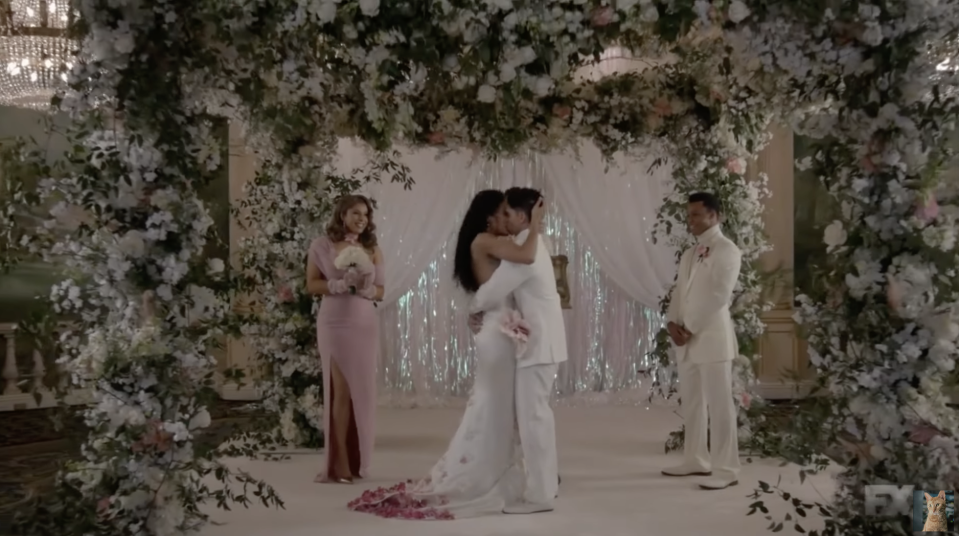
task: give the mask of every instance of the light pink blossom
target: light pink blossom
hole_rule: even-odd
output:
[[[590,19],[591,25],[594,27],[601,27],[609,25],[613,20],[615,14],[613,8],[609,6],[599,6],[591,12]]]
[[[429,144],[434,145],[443,145],[445,142],[445,134],[442,132],[431,132],[427,137]]]
[[[931,192],[927,192],[922,194],[917,204],[915,214],[917,218],[926,223],[930,223],[938,217],[940,209],[936,198]]]
[[[728,159],[726,165],[726,169],[731,173],[735,174],[740,175],[744,174],[746,170],[746,166],[744,160],[738,157],[733,157]]]
[[[552,111],[553,115],[560,119],[564,119],[568,118],[571,114],[572,110],[569,106],[557,104],[553,106]]]

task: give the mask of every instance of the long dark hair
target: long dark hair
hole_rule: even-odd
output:
[[[347,211],[359,204],[365,204],[368,211],[368,220],[367,225],[362,234],[359,235],[358,242],[366,249],[371,251],[377,246],[376,227],[373,221],[374,213],[373,203],[366,197],[362,195],[345,195],[338,199],[332,216],[326,227],[326,232],[331,241],[335,243],[343,241],[348,233],[344,221],[344,217]]]
[[[472,243],[479,234],[488,231],[489,219],[495,215],[505,199],[505,195],[497,190],[484,190],[475,195],[465,215],[458,234],[454,262],[454,278],[462,288],[471,293],[475,293],[479,289],[479,284],[473,269],[471,249]]]

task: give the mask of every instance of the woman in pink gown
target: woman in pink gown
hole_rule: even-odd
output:
[[[325,464],[316,482],[352,483],[354,478],[366,476],[374,441],[374,422],[376,399],[376,357],[379,340],[374,301],[382,299],[384,278],[382,254],[376,242],[372,203],[364,196],[350,195],[340,199],[324,235],[311,243],[307,265],[307,289],[311,294],[323,296],[317,317],[317,343],[323,371],[324,401]],[[370,258],[370,263],[357,263],[356,268],[337,269],[335,260],[340,253],[352,246],[360,246]]]

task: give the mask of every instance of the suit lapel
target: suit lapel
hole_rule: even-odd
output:
[[[685,282],[684,295],[687,293],[693,281],[700,263],[695,253],[695,248],[689,250],[687,261],[687,277]]]

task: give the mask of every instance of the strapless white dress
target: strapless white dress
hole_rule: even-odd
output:
[[[400,483],[388,488],[379,488],[367,491],[348,505],[350,509],[383,517],[409,519],[456,519],[501,513],[505,506],[519,501],[523,496],[525,477],[515,413],[515,378],[517,365],[516,344],[501,330],[501,318],[510,307],[504,304],[501,308],[485,313],[482,330],[475,336],[476,358],[476,371],[473,389],[461,422],[446,452],[434,466],[427,478]]]

